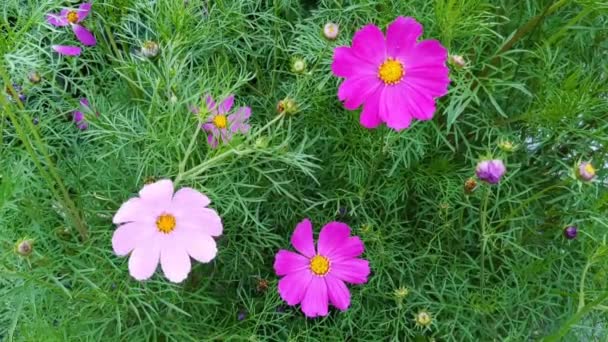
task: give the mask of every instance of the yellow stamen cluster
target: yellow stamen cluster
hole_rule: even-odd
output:
[[[226,128],[227,127],[227,123],[228,121],[226,115],[221,114],[217,114],[219,115],[214,116],[212,120],[213,123],[217,128],[222,129]]]
[[[174,216],[169,214],[162,214],[157,218],[156,223],[157,229],[161,232],[167,234],[171,233],[175,228],[176,224],[176,221]]]
[[[330,262],[328,258],[320,255],[315,255],[310,261],[310,268],[313,273],[318,276],[325,276],[330,270]]]
[[[78,19],[78,13],[75,11],[69,11],[67,15],[67,20],[68,22],[73,24],[77,23]]]
[[[591,175],[595,175],[596,171],[594,167],[593,167],[591,163],[587,163],[584,168],[587,173]]]
[[[392,58],[389,58],[380,65],[378,72],[378,76],[385,84],[389,85],[393,85],[397,84],[402,80],[405,75],[405,69],[402,63]]]

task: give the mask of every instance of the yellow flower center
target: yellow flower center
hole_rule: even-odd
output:
[[[394,85],[400,82],[403,78],[405,74],[405,70],[402,63],[392,58],[389,58],[380,65],[378,72],[378,76],[385,84],[390,85]]]
[[[219,114],[215,116],[212,121],[215,126],[220,129],[223,129],[227,127],[227,118],[226,116],[222,114]]]
[[[591,164],[592,163],[587,163],[589,164],[586,164],[584,168],[586,172],[590,174],[591,175],[595,175],[596,170],[595,169]]]
[[[175,229],[176,223],[175,217],[173,215],[167,214],[162,214],[157,218],[156,223],[157,229],[161,232],[167,234],[171,232]]]
[[[313,273],[318,276],[325,276],[330,270],[330,262],[328,258],[320,255],[315,255],[310,261],[310,268]]]
[[[70,11],[69,13],[68,11],[67,18],[68,22],[74,24],[78,21],[78,15],[76,11]]]

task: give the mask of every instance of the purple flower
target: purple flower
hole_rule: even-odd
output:
[[[479,163],[476,168],[476,174],[479,179],[491,184],[495,184],[499,182],[506,171],[506,167],[501,160],[486,160]]]
[[[576,238],[578,231],[577,227],[575,226],[569,226],[565,228],[563,232],[565,238],[571,240]]]
[[[240,107],[233,113],[228,115],[232,108],[234,103],[234,95],[229,96],[218,104],[216,103],[211,95],[206,95],[205,100],[206,111],[202,114],[209,114],[207,121],[200,127],[207,132],[208,143],[212,148],[216,148],[220,141],[227,144],[232,138],[234,133],[240,133],[245,134],[249,131],[250,126],[247,122],[251,114],[251,108],[247,106]],[[194,106],[190,106],[190,110],[196,114],[200,114],[200,110]]]
[[[591,181],[596,175],[596,171],[592,164],[589,162],[584,162],[580,163],[578,168],[578,172],[577,172],[580,179],[584,181]]]
[[[73,112],[73,120],[78,128],[81,130],[87,130],[89,125],[86,119],[85,113],[81,111],[77,110]],[[81,109],[85,112],[90,112],[92,111],[90,107],[89,101],[85,98],[81,98],[80,101],[80,105]],[[97,117],[100,114],[96,112]]]
[[[71,26],[76,38],[83,44],[87,46],[93,46],[96,44],[96,40],[93,34],[82,25],[79,24],[89,15],[92,5],[91,3],[82,3],[77,10],[69,9],[64,9],[58,14],[47,14],[47,22],[52,25],[58,27]],[[59,53],[72,56],[80,54],[80,49],[78,47],[68,46],[60,46],[56,45],[52,48]]]
[[[8,87],[5,88],[7,94],[6,97],[8,101],[12,102],[14,101],[13,94],[23,103],[27,100],[27,96],[23,93],[23,89],[21,85],[14,83],[12,85],[14,92]]]

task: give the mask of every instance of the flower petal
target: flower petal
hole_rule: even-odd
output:
[[[112,239],[112,246],[115,254],[119,256],[124,256],[130,253],[135,248],[141,244],[141,242],[148,240],[154,233],[153,227],[141,222],[132,222],[121,225],[114,231]]]
[[[87,98],[81,98],[80,101],[80,105],[86,108],[90,108],[90,104]]]
[[[154,273],[158,265],[161,250],[159,240],[156,236],[152,236],[146,243],[142,243],[137,246],[136,247],[131,254],[129,261],[129,270],[131,275],[136,279],[141,281],[150,278]]]
[[[351,296],[349,291],[347,287],[343,281],[333,276],[329,275],[324,278],[326,283],[329,300],[333,306],[343,311],[345,311],[350,305]]]
[[[196,190],[188,187],[184,187],[177,191],[174,195],[172,204],[176,206],[185,206],[196,209],[200,209],[208,206],[212,202],[207,196]]]
[[[75,23],[72,27],[77,39],[83,44],[87,46],[93,46],[96,44],[96,40],[93,34],[84,27],[80,25],[76,24]]]
[[[313,235],[312,224],[309,219],[305,219],[298,224],[295,229],[291,239],[291,242],[295,249],[303,255],[309,258],[311,258],[316,254],[313,239]]]
[[[326,283],[324,277],[313,277],[312,280],[308,286],[305,294],[302,300],[301,305],[302,310],[307,317],[312,318],[319,316],[326,316],[328,313],[328,293]]]
[[[206,107],[209,113],[216,114],[217,112],[216,104],[213,98],[210,94],[207,94],[205,97],[205,101]]]
[[[147,203],[151,204],[155,204],[168,207],[171,202],[173,195],[174,190],[172,181],[167,179],[163,179],[151,184],[144,185],[144,187],[139,191],[139,195],[141,199]]]
[[[115,214],[112,221],[115,224],[119,224],[123,223],[139,221],[145,216],[146,210],[145,203],[142,202],[140,198],[134,197],[123,203]]]
[[[84,114],[83,113],[79,111],[75,111],[74,113],[73,111],[73,121],[76,123],[78,123],[84,120],[85,118]]]
[[[67,10],[61,10],[63,11],[59,14],[48,14],[46,17],[47,23],[48,23],[54,26],[59,27],[67,26],[69,23],[67,20],[66,16],[67,14]]]
[[[313,278],[313,274],[309,270],[305,270],[298,272],[289,274],[279,280],[278,285],[278,291],[281,298],[289,305],[296,305],[300,303],[303,299],[307,289]]]
[[[331,68],[335,76],[344,78],[356,76],[361,76],[365,75],[370,76],[377,76],[378,66],[369,61],[363,60],[353,53],[353,49],[349,47],[338,47],[334,49],[333,60]]]
[[[207,263],[214,259],[217,254],[217,246],[215,240],[210,236],[200,231],[189,230],[181,233],[183,246],[189,255],[194,259],[202,263]]]
[[[171,207],[170,212],[175,215],[177,227],[182,227],[187,230],[198,231],[207,235],[214,236],[218,236],[222,235],[223,227],[221,219],[215,210],[208,208],[193,209],[191,210],[186,207],[181,208],[177,207],[173,204]]]
[[[420,67],[437,66],[445,66],[448,56],[447,50],[438,40],[425,40],[420,42],[412,49],[403,52],[400,57],[403,59],[406,71],[406,75]]]
[[[367,278],[370,272],[369,262],[367,260],[359,259],[347,259],[349,260],[333,261],[331,270],[329,274],[330,274],[345,282],[356,284],[361,284],[367,282]]]
[[[411,50],[415,45],[418,39],[423,33],[423,26],[413,18],[400,16],[388,26],[386,35],[387,47],[387,52],[390,57],[398,57],[405,51]]]
[[[81,48],[76,46],[55,45],[53,45],[52,48],[53,50],[62,55],[71,56],[76,56],[80,55],[81,51]]]
[[[332,252],[330,257],[332,261],[337,262],[344,260],[356,258],[360,256],[365,250],[363,241],[359,237],[355,236],[349,238],[345,241],[337,248]]]
[[[431,120],[435,112],[436,107],[435,100],[429,95],[415,87],[406,86],[405,88],[408,94],[404,98],[405,100],[406,112],[413,117],[419,120]]]
[[[274,267],[275,273],[279,276],[288,275],[286,274],[295,273],[307,269],[309,265],[309,259],[299,254],[295,253],[285,250],[280,250],[275,257]]]
[[[408,109],[405,95],[401,93],[402,86],[389,86],[384,88],[381,95],[379,109],[380,116],[384,122],[386,122],[387,126],[396,130],[399,131],[409,127],[412,120],[412,115],[406,110]]]
[[[224,114],[228,113],[232,107],[234,103],[234,95],[232,94],[230,95],[220,103],[218,111],[219,113]]]
[[[84,3],[80,5],[78,10],[76,11],[78,16],[78,22],[80,22],[84,20],[89,14],[91,10],[92,4],[93,3]]]
[[[165,243],[162,248],[160,258],[162,270],[167,278],[174,283],[179,283],[186,279],[191,269],[191,265],[190,258],[184,246],[178,243]]]
[[[376,91],[382,85],[376,76],[362,76],[360,77],[354,77],[346,79],[340,86],[338,90],[338,98],[342,101],[344,101],[345,108],[349,110],[354,110],[363,104],[367,100],[368,96]]]
[[[381,30],[376,26],[372,24],[369,24],[364,27],[355,33],[353,38],[352,49],[353,53],[361,59],[372,63],[379,66],[386,58],[386,46],[384,36]]]
[[[379,107],[380,103],[380,97],[383,88],[378,88],[375,92],[370,95],[363,105],[363,109],[360,116],[360,124],[365,128],[372,129],[378,126],[382,121],[380,117]]]
[[[328,223],[322,228],[320,232],[317,246],[318,252],[321,255],[331,257],[332,253],[348,240],[351,231],[348,225],[344,223],[340,222],[333,221]]]

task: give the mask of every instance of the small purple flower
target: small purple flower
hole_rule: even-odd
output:
[[[251,115],[251,108],[247,106],[240,107],[233,113],[228,115],[232,108],[234,103],[234,95],[229,96],[218,104],[216,103],[211,95],[205,96],[205,104],[206,110],[203,114],[209,114],[207,121],[200,127],[207,132],[208,142],[212,148],[216,148],[220,141],[227,144],[232,138],[234,133],[240,133],[244,134],[248,133],[250,126],[247,121]],[[200,110],[194,106],[190,106],[190,110],[195,114],[200,114]]]
[[[476,168],[476,174],[479,179],[491,184],[495,184],[499,182],[506,171],[506,167],[501,160],[486,160],[479,163]]]
[[[77,10],[71,9],[64,9],[58,14],[47,14],[47,22],[52,25],[58,27],[62,27],[70,25],[77,39],[83,44],[87,46],[93,46],[96,44],[96,40],[93,34],[82,25],[79,24],[90,14],[92,3],[82,3]],[[65,50],[67,55],[78,55],[80,52],[78,47],[60,46],[55,45],[52,49],[62,54]],[[70,50],[65,48],[73,48]],[[76,53],[76,49],[78,49],[78,53]]]
[[[90,112],[92,111],[90,107],[89,101],[85,98],[81,98],[80,101],[80,106],[83,111],[79,111],[79,110],[73,112],[73,120],[78,128],[81,130],[87,130],[89,126],[84,112]],[[100,114],[96,112],[97,117]]]
[[[577,227],[575,226],[569,226],[565,228],[563,232],[565,238],[571,240],[576,238],[578,231]]]
[[[592,164],[589,162],[584,162],[580,163],[578,168],[578,172],[577,172],[580,179],[584,181],[591,181],[596,175],[596,171]]]
[[[238,321],[243,321],[247,316],[247,312],[244,310],[242,310],[238,312],[237,317]]]

